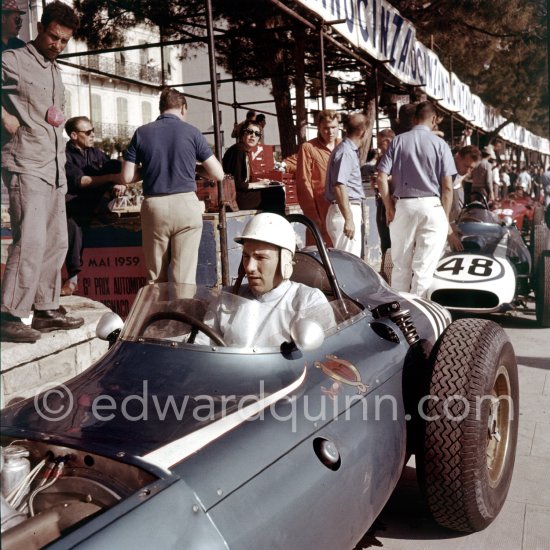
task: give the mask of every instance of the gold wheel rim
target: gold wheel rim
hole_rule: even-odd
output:
[[[510,426],[513,416],[513,407],[510,381],[506,367],[500,366],[496,374],[494,383],[491,391],[489,405],[489,411],[487,427],[487,441],[486,460],[489,482],[492,487],[496,487],[499,483],[503,473],[506,462],[508,451],[511,427]]]

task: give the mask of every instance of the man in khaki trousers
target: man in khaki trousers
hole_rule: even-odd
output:
[[[202,167],[211,179],[222,180],[224,176],[222,166],[213,154],[204,137],[198,129],[185,122],[187,111],[187,103],[184,95],[173,89],[165,89],[161,94],[159,108],[161,113],[157,120],[137,129],[126,152],[122,172],[123,182],[129,183],[138,179],[140,173],[143,180],[143,193],[145,197],[141,207],[142,241],[149,282],[170,282],[195,284],[199,248],[202,232],[202,213],[196,193],[195,171],[197,161],[202,162]]]

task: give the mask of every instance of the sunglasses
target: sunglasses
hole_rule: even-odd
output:
[[[77,130],[77,133],[83,133],[87,136],[89,136],[96,131],[95,130],[93,127],[92,129],[86,130]]]
[[[261,132],[248,129],[244,131],[246,134],[251,136],[253,135],[259,138],[262,135]]]

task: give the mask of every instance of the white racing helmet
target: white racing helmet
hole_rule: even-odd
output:
[[[284,280],[289,279],[292,274],[293,266],[292,260],[294,256],[296,245],[296,235],[292,226],[285,218],[277,214],[265,212],[256,215],[247,223],[241,235],[234,238],[236,243],[243,244],[245,240],[253,240],[268,243],[280,247],[281,251],[280,256],[280,271]]]

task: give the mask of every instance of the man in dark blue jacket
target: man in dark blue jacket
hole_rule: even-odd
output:
[[[127,187],[121,183],[121,162],[110,160],[104,152],[94,146],[95,133],[91,122],[88,117],[80,116],[69,119],[65,126],[65,130],[70,139],[66,146],[66,172],[68,189],[66,199],[69,246],[66,259],[66,265],[68,277],[61,290],[61,296],[72,295],[78,288],[78,274],[82,267],[83,229],[87,227],[105,195],[117,197],[123,195]]]

